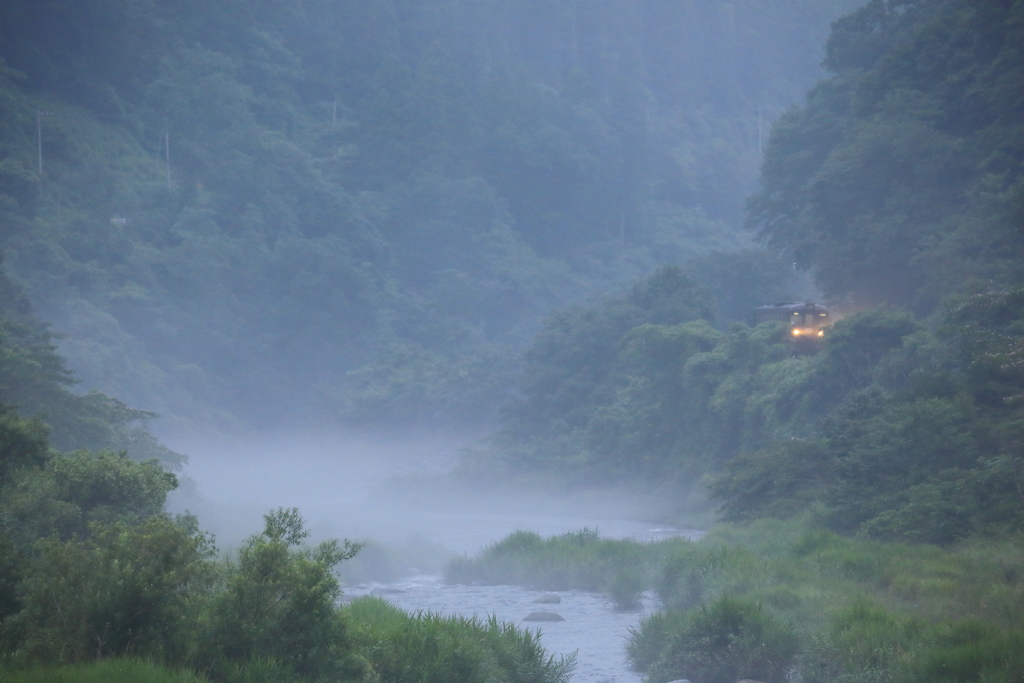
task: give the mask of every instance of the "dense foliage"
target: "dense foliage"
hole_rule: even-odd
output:
[[[725,518],[737,520],[793,515],[812,508],[835,529],[945,543],[974,532],[1024,528],[1024,512],[1019,497],[1022,475],[1020,449],[1024,436],[1019,387],[1024,386],[1019,359],[1024,339],[1024,289],[979,293],[950,302],[938,331],[932,333],[908,314],[891,311],[863,312],[836,322],[813,353],[803,353],[782,323],[732,327],[723,333],[701,319],[675,324],[645,323],[643,310],[616,300],[599,307],[572,310],[554,317],[527,355],[522,399],[507,412],[505,427],[485,453],[507,470],[539,469],[603,479],[626,476],[677,489],[688,479],[711,475],[711,492],[722,501]]]
[[[588,530],[547,538],[519,531],[472,557],[454,560],[449,568],[448,581],[514,583],[535,589],[600,590],[615,599],[614,576],[636,572],[645,602],[656,596],[665,609],[644,616],[630,634],[627,650],[631,663],[651,683],[662,683],[683,678],[699,683],[734,683],[739,680],[875,683],[879,681],[906,683],[982,681],[1020,682],[1024,664],[1024,582],[1020,581],[1024,550],[1020,539],[962,542],[950,548],[843,537],[800,520],[783,523],[763,520],[746,527],[718,526],[698,541],[675,539],[651,543],[605,539]]]
[[[813,88],[804,107],[785,114],[773,128],[762,173],[762,190],[750,201],[750,220],[773,245],[787,249],[798,263],[814,270],[816,280],[827,295],[869,305],[890,301],[926,313],[969,278],[1019,285],[1024,277],[1024,102],[1024,6],[1019,2],[875,0],[834,24],[827,46],[825,65],[835,75]]]
[[[389,420],[452,424],[485,421],[508,396],[516,355],[550,309],[637,276],[657,264],[743,246],[742,201],[756,184],[761,118],[764,127],[820,76],[820,50],[830,21],[856,4],[853,0],[674,3],[646,1],[500,3],[459,0],[245,0],[231,3],[39,0],[9,0],[0,7],[0,247],[44,316],[68,335],[61,348],[86,384],[166,415],[225,425],[344,419],[360,424]]]
[[[1024,60],[1012,59],[1021,27],[1021,2],[981,8],[969,3],[876,2],[834,24],[826,64],[838,74],[816,87],[804,108],[791,112],[775,127],[752,214],[770,241],[793,250],[798,262],[817,267],[816,280],[836,299],[907,304],[860,311],[837,321],[818,345],[794,345],[784,324],[712,326],[713,292],[694,282],[716,282],[700,259],[687,266],[695,281],[670,268],[650,276],[628,295],[554,314],[526,354],[517,397],[505,414],[502,427],[483,454],[512,471],[537,468],[605,479],[632,476],[674,492],[693,481],[706,482],[728,520],[794,515],[810,508],[834,530],[943,543],[971,534],[1024,530],[1021,403],[1024,295],[1017,272],[1024,236],[1014,218],[1019,192],[1020,89],[1015,90]],[[867,136],[896,135],[902,148],[876,140],[880,160],[935,170],[924,138],[894,127],[912,113],[881,100],[930,94],[931,122],[958,130],[949,163],[973,164],[971,173],[950,175],[944,182],[886,167],[894,181],[852,151]],[[886,235],[902,240],[902,251],[873,244],[867,216],[886,216]],[[763,278],[747,277],[744,284],[760,294],[786,284],[782,272],[765,267]],[[958,60],[924,64],[955,49]],[[742,254],[730,256],[734,272],[744,272]],[[743,301],[742,284],[728,295]],[[846,253],[861,249],[866,263]],[[929,212],[910,211],[913,201]],[[983,242],[996,251],[976,251]]]
[[[177,477],[164,467],[180,465],[181,457],[161,446],[144,428],[152,414],[134,410],[102,394],[75,395],[69,389],[72,379],[45,328],[33,317],[17,287],[0,274],[0,323],[7,332],[0,355],[0,399],[20,398],[20,406],[0,401],[0,675],[4,680],[205,681],[232,683],[263,681],[322,682],[400,680],[390,674],[398,669],[419,680],[443,680],[452,662],[479,680],[533,683],[556,683],[566,680],[573,662],[550,659],[531,635],[504,624],[456,623],[389,612],[386,619],[356,616],[358,639],[350,631],[351,619],[343,608],[335,566],[359,552],[360,544],[326,541],[311,549],[301,546],[307,534],[297,510],[278,510],[265,516],[265,530],[248,538],[233,556],[218,559],[212,541],[190,516],[172,517],[165,512],[166,495],[178,485]],[[435,645],[442,662],[418,660],[418,651],[398,649],[386,653],[378,646],[397,620],[434,642],[439,628],[445,633]],[[106,439],[130,449],[60,452],[48,437],[52,427],[42,419],[53,420],[53,432],[73,445],[88,445],[91,439]],[[91,409],[97,404],[115,408],[117,419]],[[478,657],[470,662],[463,655],[471,646]],[[134,459],[155,454],[165,458]]]
[[[279,509],[266,515],[264,531],[249,538],[232,557],[217,558],[212,539],[198,529],[194,517],[171,517],[163,511],[166,495],[178,482],[154,460],[138,463],[113,452],[62,454],[49,448],[39,423],[6,412],[0,454],[4,477],[0,491],[0,674],[7,680],[208,681],[230,683],[261,681],[302,682],[453,680],[506,681],[510,683],[564,683],[572,671],[573,661],[549,657],[532,634],[507,624],[404,614],[381,602],[342,607],[334,566],[358,553],[360,544],[326,541],[312,548],[301,546],[307,534],[299,511]],[[181,673],[140,662],[121,661],[126,657],[143,658],[181,669]]]

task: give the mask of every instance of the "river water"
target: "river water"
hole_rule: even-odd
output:
[[[354,440],[322,436],[299,442],[290,437],[201,444],[173,444],[193,457],[184,474],[194,483],[194,491],[176,495],[170,508],[197,513],[202,527],[214,533],[221,548],[231,548],[262,527],[262,514],[276,507],[299,507],[312,532],[311,540],[342,537],[395,545],[430,547],[434,559],[405,558],[381,582],[364,575],[344,586],[346,599],[375,593],[405,611],[496,618],[541,631],[541,641],[550,655],[578,653],[573,683],[639,683],[641,677],[626,665],[624,647],[629,631],[645,614],[658,608],[656,597],[646,594],[642,610],[619,612],[600,594],[578,591],[560,592],[561,603],[545,605],[532,602],[544,593],[515,586],[445,585],[440,575],[444,562],[436,558],[462,554],[471,556],[519,529],[550,536],[589,527],[605,538],[634,538],[643,542],[678,536],[696,538],[702,533],[637,521],[645,517],[636,495],[604,490],[554,495],[537,491],[452,488],[446,481],[448,445]],[[557,612],[564,622],[522,622],[533,611]]]
[[[407,611],[430,611],[447,615],[477,616],[483,618],[493,614],[501,620],[515,623],[522,627],[540,630],[542,642],[550,655],[577,653],[577,666],[572,680],[576,683],[639,683],[642,677],[627,666],[624,647],[631,627],[635,627],[642,616],[659,606],[654,594],[644,594],[642,610],[618,611],[603,595],[581,591],[558,592],[560,604],[537,604],[533,601],[547,593],[514,586],[446,585],[438,575],[421,575],[407,577],[389,584],[367,583],[345,589],[348,597],[376,594]],[[656,540],[676,536],[697,537],[700,532],[680,530],[668,527],[621,520],[563,520],[569,526],[551,527],[551,520],[538,519],[534,529],[521,518],[505,520],[491,518],[493,537],[488,542],[501,539],[508,531],[521,528],[544,532],[577,530],[585,526],[599,529],[602,537],[630,537],[642,540]],[[561,622],[522,622],[525,616],[534,611],[555,612],[566,620]]]

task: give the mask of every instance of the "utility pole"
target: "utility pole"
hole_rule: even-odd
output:
[[[577,0],[572,0],[571,11],[571,41],[570,46],[571,56],[571,67],[573,71],[579,69],[578,49],[577,40]]]
[[[164,138],[165,146],[165,159],[166,179],[168,191],[171,191],[171,177],[169,155],[169,133],[165,132]]]
[[[41,123],[42,111],[37,109],[37,140],[38,162],[38,173],[40,185],[42,184],[43,172],[42,144],[41,137]]]
[[[761,116],[762,108],[758,106],[758,144],[759,152],[763,151],[762,142],[762,121]]]

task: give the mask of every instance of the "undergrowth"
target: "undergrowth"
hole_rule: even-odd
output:
[[[425,612],[410,615],[377,598],[365,597],[354,601],[346,608],[351,620],[355,642],[373,675],[389,683],[532,683],[567,683],[574,669],[576,658],[548,656],[535,633],[498,620],[493,616],[485,620],[456,616],[446,616]]]
[[[207,683],[207,679],[186,670],[173,670],[150,662],[127,659],[109,659],[91,663],[61,666],[42,666],[24,670],[6,671],[0,668],[0,679],[7,683]]]
[[[446,580],[453,583],[488,582],[551,590],[579,589],[606,592],[620,605],[645,589],[656,592],[664,610],[644,618],[632,633],[627,648],[631,662],[653,682],[684,677],[711,683],[734,674],[765,680],[796,676],[805,683],[832,681],[869,682],[974,681],[1024,683],[1024,539],[1014,536],[997,539],[969,539],[949,548],[844,537],[802,521],[763,520],[745,527],[720,525],[698,541],[677,539],[655,543],[602,539],[590,529],[545,539],[522,530],[491,546],[474,558],[461,558],[449,564]],[[764,661],[786,661],[782,670],[775,664],[747,670],[736,662],[757,660],[748,647],[746,656],[740,654],[756,623],[762,643],[776,642],[778,652]],[[716,645],[704,637],[713,621],[724,635]],[[702,666],[724,673],[697,675],[698,662]],[[724,617],[743,613],[747,621]]]

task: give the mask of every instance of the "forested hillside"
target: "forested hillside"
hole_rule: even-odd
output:
[[[857,2],[716,2],[471,2],[463,0],[287,0],[220,3],[132,1],[9,0],[0,5],[0,240],[11,274],[26,287],[42,318],[65,336],[60,347],[81,380],[127,401],[184,420],[224,425],[319,420],[480,423],[510,394],[515,358],[550,309],[617,287],[662,263],[746,247],[750,238],[740,230],[743,198],[754,190],[763,129],[820,76],[821,49],[831,21]]]
[[[947,2],[875,2],[833,24],[825,63],[835,74],[813,88],[804,107],[786,113],[773,129],[761,176],[762,189],[750,202],[750,222],[764,238],[810,270],[842,317],[815,346],[795,345],[785,323],[715,327],[711,293],[699,283],[714,281],[698,259],[683,269],[669,266],[640,282],[629,294],[551,315],[525,356],[519,396],[503,413],[502,427],[477,457],[509,471],[538,469],[598,482],[633,477],[676,494],[699,480],[709,488],[726,520],[797,516],[808,511],[836,531],[946,544],[969,535],[1024,529],[1024,413],[1022,407],[1024,336],[1024,58],[1024,3],[987,3]],[[744,265],[738,253],[728,270],[748,273],[746,288],[734,285],[730,300],[741,301],[755,291],[767,300],[784,279],[761,255]]]
[[[813,269],[817,283],[829,298],[861,306],[895,304],[922,315],[934,311],[944,296],[962,290],[966,281],[997,287],[1022,282],[1024,261],[1024,76],[1022,46],[1024,11],[1019,2],[875,2],[834,24],[824,65],[835,74],[812,89],[803,108],[786,113],[773,129],[761,178],[762,190],[751,199],[749,221],[771,245],[788,250],[799,265]]]

